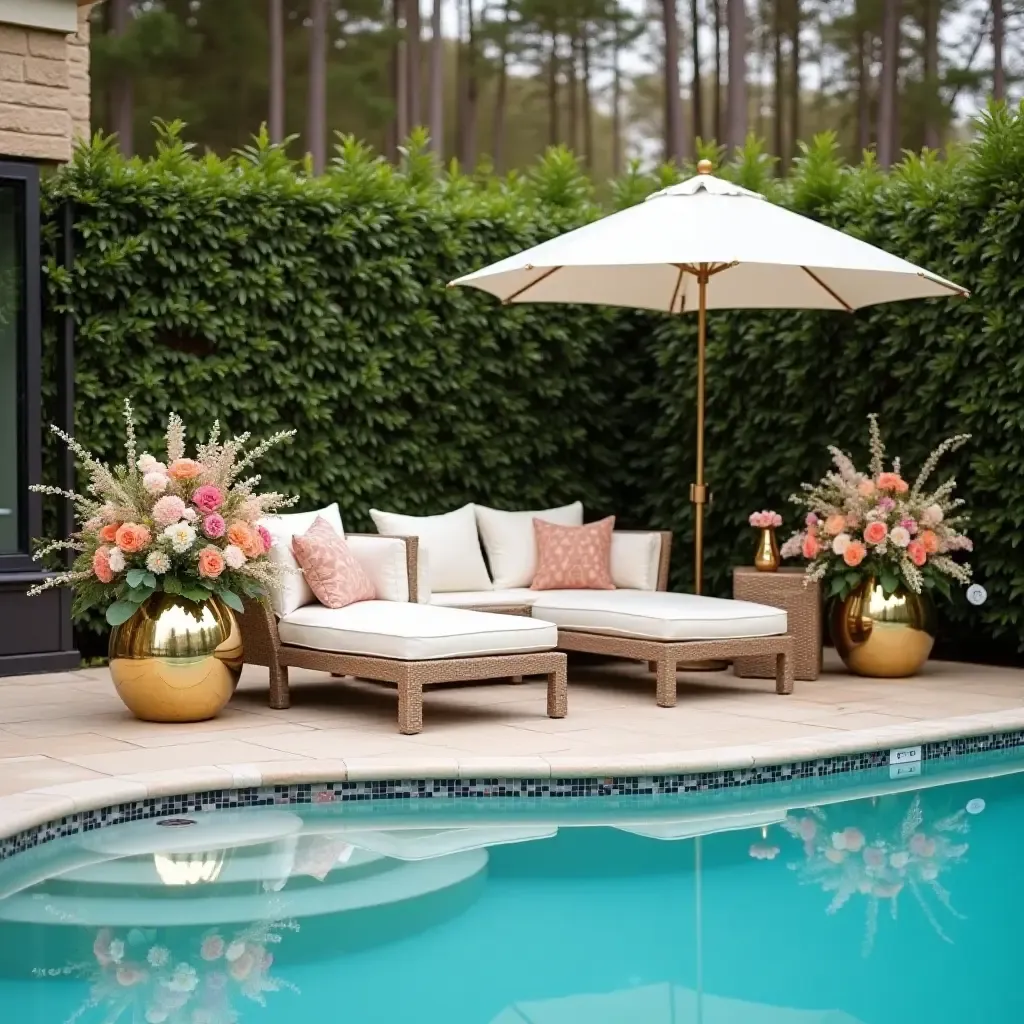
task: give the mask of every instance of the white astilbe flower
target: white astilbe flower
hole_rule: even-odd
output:
[[[172,412],[169,417],[165,436],[168,464],[185,457],[185,428],[183,422],[176,412]]]
[[[935,469],[942,456],[957,450],[965,444],[971,438],[971,434],[958,434],[945,440],[929,455],[911,489],[910,494],[910,500],[915,500],[920,497],[924,485]]]
[[[900,567],[900,572],[904,580],[914,593],[921,594],[923,587],[923,578],[920,571],[906,554],[902,554],[899,561]]]
[[[134,472],[136,468],[136,440],[133,409],[130,401],[127,397],[124,401],[123,415],[125,422],[125,429],[126,439],[125,444],[126,462],[129,472]]]
[[[41,583],[33,587],[27,592],[28,596],[36,596],[48,590],[62,586],[73,586],[78,583],[93,577],[92,571],[70,571],[49,577]]]
[[[885,447],[881,435],[876,414],[870,414],[868,418],[869,422],[870,446],[871,457],[870,466],[871,476],[877,478],[884,470]]]
[[[85,545],[78,539],[73,537],[65,540],[56,540],[48,542],[36,550],[32,556],[33,561],[37,561],[41,560],[51,553],[62,550],[66,550],[81,551],[85,549]]]
[[[968,584],[972,577],[972,571],[970,566],[961,564],[945,555],[938,554],[931,556],[930,562],[938,570],[964,584]]]
[[[851,457],[836,446],[829,446],[828,450],[832,456],[833,462],[837,468],[840,476],[843,480],[852,481],[860,477],[852,461]]]
[[[234,466],[230,479],[234,479],[242,470],[251,466],[261,458],[273,447],[295,436],[297,431],[292,429],[277,432],[262,441],[254,448],[242,456]]]

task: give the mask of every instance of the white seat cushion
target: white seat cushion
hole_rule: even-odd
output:
[[[285,569],[280,585],[271,589],[270,598],[273,610],[280,617],[300,607],[315,601],[313,593],[305,579],[292,552],[291,541],[294,535],[303,534],[312,527],[319,516],[332,526],[339,535],[344,535],[342,520],[338,504],[334,503],[322,509],[312,511],[275,515],[260,520],[260,524],[265,526],[273,538],[273,544],[268,554],[269,560]]]
[[[524,587],[486,591],[462,591],[431,595],[430,603],[440,606],[462,608],[533,605],[537,599],[540,592]]]
[[[557,629],[552,623],[527,617],[477,612],[419,604],[383,601],[365,601],[336,610],[319,605],[308,605],[283,618],[278,626],[282,643],[311,649],[410,661],[531,652],[553,649],[557,643]]]
[[[556,623],[559,628],[615,636],[668,641],[704,640],[779,635],[787,632],[787,616],[784,610],[753,603],[669,592],[564,590],[541,592],[533,606],[533,614],[539,618]]]
[[[533,522],[535,518],[565,526],[580,526],[583,522],[583,505],[578,501],[566,506],[534,511],[506,511],[479,505],[475,506],[476,520],[489,565],[495,589],[527,587],[532,583],[536,571],[537,551]]]
[[[486,590],[492,587],[481,549],[476,524],[475,505],[469,504],[446,514],[430,516],[412,516],[371,509],[370,513],[379,534],[416,536],[428,559],[430,577],[429,586],[431,591],[437,593],[473,590]]]

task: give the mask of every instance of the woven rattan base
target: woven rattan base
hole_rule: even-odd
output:
[[[662,707],[676,706],[676,675],[679,664],[706,659],[731,659],[744,656],[771,655],[775,657],[777,694],[790,694],[793,689],[793,640],[789,635],[680,642],[650,640],[559,630],[558,646],[562,650],[580,651],[648,662],[657,679],[657,704]]]

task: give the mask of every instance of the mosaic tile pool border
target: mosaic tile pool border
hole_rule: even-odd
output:
[[[591,797],[674,796],[681,794],[707,794],[763,785],[777,785],[885,767],[889,765],[889,748],[860,753],[839,755],[774,765],[668,775],[529,779],[426,779],[308,783],[225,789],[127,802],[97,810],[77,812],[0,840],[0,861],[60,838],[127,822],[196,812],[263,806],[363,803],[373,801],[441,801],[503,797],[533,800],[584,800]],[[922,761],[944,760],[1024,746],[1024,729],[1013,731],[924,743],[921,752]]]

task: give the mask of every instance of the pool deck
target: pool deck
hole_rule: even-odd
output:
[[[160,725],[135,721],[120,703],[105,668],[0,679],[0,838],[70,813],[153,797],[258,785],[377,779],[608,776],[702,771],[780,763],[1024,728],[1024,669],[934,662],[910,680],[870,680],[846,675],[828,651],[825,671],[817,682],[797,682],[793,696],[776,696],[772,680],[740,680],[729,672],[680,674],[678,706],[668,710],[655,706],[653,678],[633,664],[574,665],[570,671],[569,718],[546,719],[543,682],[476,684],[432,689],[425,694],[424,732],[412,737],[397,733],[396,696],[388,687],[292,669],[292,708],[275,712],[266,705],[266,670],[247,666],[233,701],[218,719],[198,724]]]

